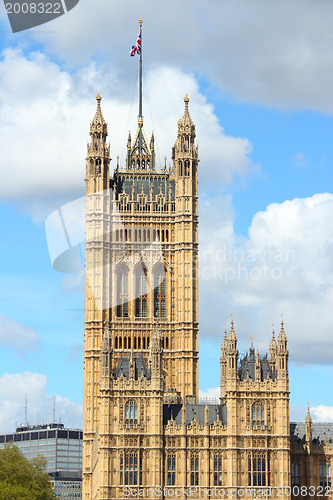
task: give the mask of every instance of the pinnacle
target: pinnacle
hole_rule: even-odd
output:
[[[99,91],[98,92],[96,96],[97,106],[96,112],[92,124],[94,125],[99,124],[103,125],[106,123],[103,116],[101,108],[101,103],[102,97]]]
[[[308,403],[308,407],[307,411],[306,422],[312,422],[312,419],[310,413],[309,401]]]
[[[235,330],[234,332],[234,327],[233,314],[231,314],[231,325],[229,337],[229,340],[233,339],[234,340],[236,339]]]

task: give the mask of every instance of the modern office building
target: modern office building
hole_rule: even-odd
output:
[[[38,456],[42,456],[46,458],[47,462],[47,470],[54,485],[57,497],[62,500],[76,500],[81,499],[82,467],[82,430],[72,429],[66,429],[62,423],[52,423],[33,426],[30,425],[18,427],[14,433],[0,434],[0,447],[3,447],[5,443],[13,442],[20,450],[26,458],[31,459]]]

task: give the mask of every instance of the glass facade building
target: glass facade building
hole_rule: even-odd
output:
[[[25,457],[29,459],[39,456],[45,457],[47,461],[47,466],[46,470],[49,474],[54,485],[58,499],[81,499],[82,452],[82,430],[66,429],[63,424],[52,423],[38,426],[22,426],[17,428],[15,433],[4,434],[0,434],[0,447],[4,447],[5,443],[13,442],[22,452]]]

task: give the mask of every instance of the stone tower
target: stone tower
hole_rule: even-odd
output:
[[[260,356],[258,351],[251,345],[249,352],[239,360],[236,336],[232,320],[229,337],[226,333],[221,346],[221,383],[220,388],[221,402],[226,405],[229,433],[229,438],[226,443],[228,456],[228,469],[234,472],[230,479],[234,487],[244,486],[253,487],[287,487],[290,483],[290,439],[288,359],[287,340],[282,321],[279,337],[276,343],[274,329],[269,349],[270,355]]]
[[[116,165],[113,177],[109,174],[110,150],[107,140],[108,130],[101,109],[101,96],[98,92],[96,114],[90,126],[90,142],[88,146],[86,170],[86,246],[84,386],[84,484],[85,499],[93,498],[94,482],[98,470],[104,470],[108,459],[104,447],[108,448],[113,434],[113,421],[110,397],[114,398],[114,387],[121,387],[122,376],[133,374],[135,380],[140,381],[146,400],[153,387],[155,391],[173,390],[184,399],[198,396],[198,151],[195,143],[195,128],[189,113],[189,99],[186,94],[184,115],[178,122],[178,134],[172,152],[173,165],[169,169],[156,167],[154,134],[148,141],[143,128],[143,118],[139,115],[137,131],[133,141],[129,133],[125,165]],[[137,407],[138,419],[147,417],[146,405],[133,401],[132,408]],[[163,350],[163,357],[157,362],[158,344]],[[142,367],[142,375],[135,375]],[[109,498],[106,494],[95,498]],[[160,382],[156,374],[159,369]],[[154,400],[151,395],[150,408]],[[121,366],[125,371],[121,376]]]

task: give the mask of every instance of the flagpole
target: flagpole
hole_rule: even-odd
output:
[[[140,52],[139,63],[139,117],[143,118],[142,117],[142,24],[143,22],[141,16],[139,20],[140,28],[141,48]]]
[[[140,30],[141,48],[139,56],[139,112],[138,123],[140,128],[139,133],[139,153],[140,157],[141,157],[142,151],[142,129],[143,125],[142,106],[142,24],[143,22],[141,16],[139,20]],[[141,158],[140,159],[140,164],[141,162]]]

